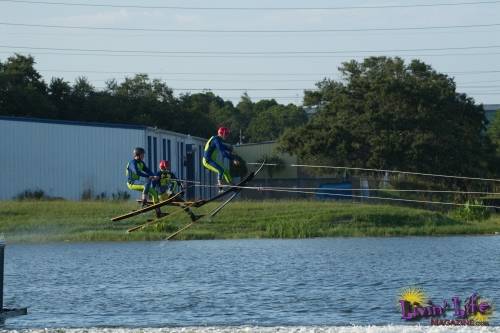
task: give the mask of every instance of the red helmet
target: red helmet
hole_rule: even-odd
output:
[[[159,162],[159,166],[160,170],[166,170],[170,167],[169,162],[170,161],[162,160]]]
[[[222,137],[226,137],[230,135],[230,129],[226,127],[220,127],[218,130],[218,135]]]

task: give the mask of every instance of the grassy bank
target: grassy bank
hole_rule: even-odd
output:
[[[344,236],[388,236],[493,234],[500,231],[500,216],[495,215],[484,221],[462,221],[453,214],[446,214],[411,208],[382,205],[308,201],[268,201],[264,202],[235,202],[228,206],[211,222],[205,219],[177,237],[177,239],[252,238],[294,238]],[[190,221],[182,211],[167,218],[162,222],[129,235],[125,229],[144,222],[152,213],[119,222],[111,222],[109,218],[137,208],[137,204],[130,202],[112,202],[108,201],[84,202],[58,201],[23,201],[21,202],[0,202],[0,231],[8,241],[44,242],[49,241],[106,241],[143,240],[159,240]],[[214,205],[200,209],[199,213],[208,212]],[[173,212],[179,209],[169,207],[168,211]]]

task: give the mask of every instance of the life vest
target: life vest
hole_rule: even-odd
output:
[[[129,183],[131,181],[135,181],[140,179],[140,176],[136,173],[134,171],[131,167],[131,163],[132,165],[135,161],[136,163],[137,169],[141,171],[144,171],[145,165],[143,161],[142,161],[133,160],[128,163],[127,162],[126,171],[126,175],[128,179]]]

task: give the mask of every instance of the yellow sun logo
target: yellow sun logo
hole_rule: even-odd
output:
[[[491,306],[490,307],[485,313],[476,312],[475,314],[471,315],[469,315],[468,319],[475,320],[473,321],[480,322],[487,322],[492,314],[493,313],[493,309],[491,301],[485,299],[479,298],[477,300],[477,304],[481,304],[483,302],[487,303]]]
[[[419,287],[415,286],[411,286],[406,288],[401,291],[399,300],[403,300],[406,301],[413,305],[418,305],[422,306],[426,304],[427,302],[427,298],[423,290]]]

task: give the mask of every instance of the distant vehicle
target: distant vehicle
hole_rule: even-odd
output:
[[[349,182],[343,182],[341,183],[329,183],[321,184],[316,191],[316,199],[323,200],[352,200],[352,184]]]

